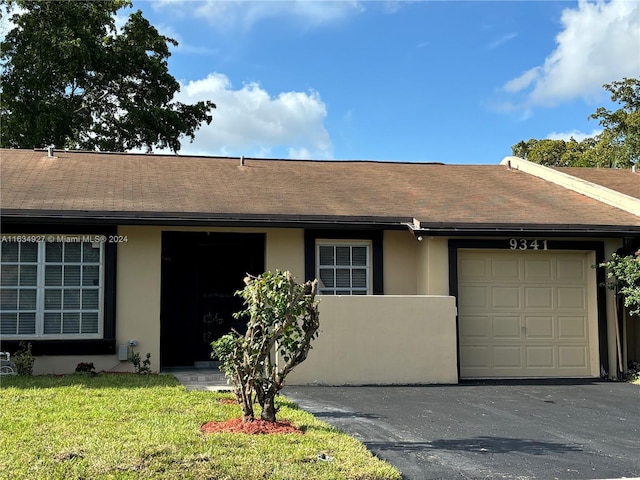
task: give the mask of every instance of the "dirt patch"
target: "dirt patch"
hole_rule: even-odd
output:
[[[207,433],[233,433],[256,434],[286,434],[291,433],[302,434],[302,431],[297,428],[287,421],[269,422],[263,420],[257,419],[252,422],[243,422],[241,418],[235,418],[222,422],[218,422],[212,421],[204,424],[201,428],[202,432]]]
[[[238,405],[238,404],[237,400],[228,398],[223,398],[218,400],[218,403],[226,405]]]

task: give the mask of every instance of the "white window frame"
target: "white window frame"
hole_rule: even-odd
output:
[[[372,288],[372,257],[372,241],[366,241],[326,239],[318,239],[316,242],[316,277],[319,281],[318,294],[323,295],[370,295]],[[350,265],[338,265],[335,253],[336,247],[359,247],[366,247],[366,265],[362,266],[358,265],[354,266],[350,258]],[[351,280],[349,287],[337,287],[335,271],[339,269],[348,269],[351,271],[365,269],[366,287],[364,288],[353,287]],[[334,265],[320,265],[320,247],[334,247]],[[326,286],[322,283],[320,271],[323,270],[334,270],[334,287]]]
[[[37,258],[37,268],[35,322],[35,334],[25,334],[21,333],[11,334],[2,333],[2,337],[8,340],[70,340],[102,338],[104,329],[104,283],[105,261],[105,242],[85,242],[81,239],[87,235],[45,235],[36,235],[47,240],[38,241]],[[47,243],[80,243],[82,251],[82,243],[90,243],[93,248],[99,248],[98,273],[98,286],[89,289],[82,285],[76,286],[72,289],[98,290],[98,309],[82,309],[82,293],[79,308],[75,309],[65,308],[62,304],[59,309],[45,310],[45,290],[50,289],[64,290],[66,286],[45,286],[45,266],[50,265],[69,265],[69,262],[46,262],[46,247]],[[97,313],[98,329],[97,333],[62,333],[54,334],[44,333],[44,315],[53,311],[63,313]],[[96,266],[96,262],[85,262],[82,258],[80,262],[72,262],[71,265],[79,265],[82,279],[82,266]],[[34,310],[21,310],[19,303],[16,309],[2,309],[2,313],[18,313],[32,312]],[[34,235],[11,234],[6,237],[12,239],[24,237],[33,239]],[[20,290],[21,286],[2,285],[2,289],[11,289]],[[19,258],[18,262],[6,262],[6,264],[19,266],[24,265]]]

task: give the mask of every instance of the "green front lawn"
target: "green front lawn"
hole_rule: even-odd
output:
[[[221,404],[218,399],[232,397],[228,394],[188,391],[171,376],[157,375],[100,374],[94,377],[77,374],[58,377],[1,377],[0,382],[0,479],[7,479],[239,479],[400,479],[400,472],[371,455],[361,443],[329,426],[284,400],[280,401],[279,419],[286,419],[304,431],[304,435],[249,435],[232,433],[202,434],[199,427],[210,420],[220,421],[240,416],[240,406]],[[318,454],[332,457],[332,461],[318,460]]]

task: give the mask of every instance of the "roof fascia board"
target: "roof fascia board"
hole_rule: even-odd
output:
[[[407,219],[355,217],[341,217],[319,216],[315,217],[261,216],[209,216],[202,214],[155,214],[136,212],[83,212],[65,211],[49,212],[45,211],[1,210],[0,220],[4,223],[44,223],[85,224],[134,225],[177,226],[263,227],[273,228],[341,228],[378,229],[406,229]]]
[[[540,178],[614,207],[635,215],[640,216],[640,199],[625,194],[592,182],[561,172],[549,167],[531,162],[518,157],[508,156],[501,161],[501,165],[505,165],[512,169],[518,170]]]
[[[606,235],[621,236],[636,235],[640,234],[640,226],[592,225],[570,225],[502,224],[462,225],[454,226],[443,224],[429,224],[415,220],[407,224],[408,228],[414,235],[439,236],[506,236],[530,235],[561,236],[599,236]]]

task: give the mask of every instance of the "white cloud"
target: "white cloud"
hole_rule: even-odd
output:
[[[495,49],[517,37],[517,33],[513,32],[506,34],[496,39],[487,45],[488,50],[489,49]]]
[[[225,1],[213,0],[205,0],[190,4],[191,8],[185,9],[184,5],[174,0],[152,1],[153,9],[164,9],[168,8],[180,15],[188,15],[200,19],[204,19],[215,28],[223,29],[248,28],[261,21],[276,17],[291,17],[299,27],[315,27],[343,20],[353,15],[363,12],[364,8],[360,2],[354,0],[344,1],[297,0],[283,1],[256,1],[234,0]]]
[[[626,77],[636,77],[640,72],[640,2],[627,0],[595,1],[580,0],[577,7],[564,10],[561,18],[562,30],[556,37],[557,47],[546,58],[543,65],[533,67],[518,77],[507,82],[503,87],[506,92],[523,96],[517,103],[525,108],[539,105],[552,106],[561,102],[580,97],[590,99],[602,94],[602,85]]]
[[[589,133],[585,133],[578,130],[574,130],[565,132],[553,132],[549,133],[546,137],[547,139],[556,140],[561,140],[568,141],[572,138],[577,141],[580,142],[586,138],[594,137],[602,133],[602,129],[596,129]]]
[[[273,96],[257,83],[244,84],[241,89],[234,89],[229,79],[224,74],[212,73],[205,78],[183,84],[175,99],[185,103],[192,103],[203,100],[211,100],[218,106],[213,112],[213,120],[209,126],[205,125],[196,132],[196,137],[193,143],[184,140],[180,154],[239,155],[261,157],[288,154],[290,158],[314,158],[321,159],[332,158],[332,143],[323,123],[327,113],[326,108],[318,92],[284,92]]]

